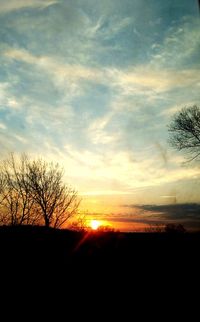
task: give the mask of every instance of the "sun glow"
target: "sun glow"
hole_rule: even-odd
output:
[[[96,230],[100,227],[101,223],[97,220],[91,220],[90,225],[93,230]]]

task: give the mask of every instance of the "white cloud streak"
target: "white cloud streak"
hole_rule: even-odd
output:
[[[181,68],[185,60],[189,59],[190,63],[194,62],[191,59],[192,55],[199,52],[200,38],[200,25],[199,18],[195,19],[194,16],[191,21],[183,18],[183,22],[181,26],[177,27],[170,28],[166,37],[161,44],[154,43],[151,48],[156,50],[152,57],[151,64],[158,67],[159,65],[162,69],[162,66],[170,66],[176,68],[176,69]]]
[[[8,58],[17,60],[34,65],[57,77],[57,81],[62,82],[68,80],[72,81],[87,80],[96,83],[100,82],[113,87],[117,87],[121,90],[122,89],[124,94],[143,93],[149,90],[158,93],[169,91],[176,88],[182,88],[190,86],[200,86],[200,71],[197,69],[169,70],[164,68],[159,70],[147,65],[140,66],[133,69],[122,70],[114,68],[106,68],[102,69],[89,67],[80,65],[73,65],[63,64],[48,56],[35,56],[27,51],[19,49],[10,49],[4,52],[4,56]]]
[[[6,130],[7,128],[7,126],[3,123],[0,122],[0,129],[2,130]]]
[[[90,21],[87,31],[90,37],[95,38],[93,37],[98,37],[101,39],[107,40],[115,36],[121,32],[126,28],[133,23],[133,18],[129,17],[127,17],[120,19],[116,16],[108,18],[106,16],[102,16],[98,19],[97,23],[93,24]]]
[[[3,14],[18,10],[26,8],[37,8],[42,9],[54,4],[58,3],[59,2],[55,0],[0,0],[0,14]]]

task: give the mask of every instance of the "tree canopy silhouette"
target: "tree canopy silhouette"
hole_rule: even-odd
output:
[[[38,217],[38,213],[34,205],[34,201],[32,197],[27,179],[28,167],[28,160],[26,156],[22,155],[20,159],[15,158],[13,154],[11,154],[8,159],[2,160],[0,167],[0,215],[1,223],[6,224],[12,225],[33,224],[37,222]]]
[[[31,194],[35,202],[40,209],[43,218],[46,226],[52,226],[58,228],[64,224],[76,211],[78,207],[79,203],[77,196],[77,193],[74,189],[62,183],[63,171],[60,169],[58,164],[48,163],[40,159],[29,163],[28,168],[28,180]]]
[[[170,138],[169,143],[170,141],[171,146],[175,148],[180,151],[183,150],[187,153],[189,162],[200,157],[200,108],[194,104],[194,106],[186,107],[182,108],[179,112],[175,114],[169,126]]]
[[[58,164],[49,163],[41,159],[34,160],[30,160],[27,155],[22,155],[20,159],[17,159],[12,153],[7,160],[2,161],[0,169],[0,199],[1,223],[13,225],[32,224],[38,223],[40,224],[44,223],[45,226],[58,228],[64,225],[68,219],[76,213],[80,202],[76,191],[72,188],[63,182],[63,171]]]

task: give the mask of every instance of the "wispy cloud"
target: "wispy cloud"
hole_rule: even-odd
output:
[[[107,40],[113,38],[133,23],[133,18],[129,17],[126,17],[121,19],[120,20],[118,16],[110,17],[109,19],[105,16],[101,16],[97,22],[96,24],[92,25],[88,28],[89,35],[92,37],[98,37],[103,40]]]
[[[57,161],[64,166],[72,184],[76,184],[79,191],[84,194],[117,194],[119,199],[121,195],[136,196],[141,200],[160,201],[160,195],[170,195],[170,189],[164,188],[180,182],[182,196],[187,185],[192,190],[191,180],[200,178],[198,165],[183,165],[184,156],[169,149],[167,141],[168,136],[167,125],[172,114],[181,107],[191,103],[195,104],[199,103],[200,76],[199,53],[199,23],[190,9],[193,5],[180,2],[180,7],[171,9],[172,1],[167,1],[164,6],[159,2],[153,0],[146,11],[145,0],[110,0],[94,1],[90,0],[78,1],[29,1],[3,1],[0,7],[1,28],[0,33],[1,44],[0,103],[1,122],[0,129],[0,144],[9,150],[27,151],[35,155],[40,155],[48,159]],[[146,190],[140,194],[134,191],[142,189]],[[40,10],[50,6],[49,10]]]
[[[4,56],[8,58],[21,61],[43,69],[50,74],[57,77],[56,81],[67,81],[88,80],[96,83],[100,82],[113,87],[116,87],[123,91],[122,94],[130,95],[131,94],[149,94],[149,91],[160,93],[180,88],[195,86],[200,87],[200,74],[198,69],[172,70],[162,69],[158,70],[148,65],[139,66],[131,70],[130,69],[126,70],[101,68],[92,68],[87,66],[70,64],[70,65],[61,63],[50,57],[46,56],[35,56],[26,50],[20,49],[9,49],[4,52]]]
[[[34,65],[37,67],[44,69],[46,72],[55,74],[61,78],[59,79],[70,79],[71,81],[79,79],[95,79],[98,81],[99,76],[101,76],[101,72],[93,68],[88,68],[81,65],[71,65],[59,63],[58,61],[50,57],[46,56],[35,56],[33,55],[29,52],[25,50],[21,49],[11,49],[4,52],[5,57],[11,58],[12,59],[17,60],[30,64]]]
[[[0,5],[0,14],[7,13],[25,8],[37,8],[42,9],[59,2],[56,0],[8,0],[10,1],[5,0],[1,0]]]
[[[6,130],[7,128],[7,127],[4,123],[0,123],[0,129],[2,130]]]
[[[186,67],[190,67],[195,65],[199,65],[199,61],[198,54],[200,42],[200,26],[199,17],[183,17],[181,25],[176,25],[169,28],[168,33],[164,39],[162,43],[156,43],[152,44],[154,52],[152,56],[151,64],[155,66],[163,66],[172,67],[176,69],[182,69],[183,65]]]
[[[157,186],[176,181],[184,178],[187,179],[199,176],[199,170],[197,167],[187,168],[179,167],[184,158],[170,156],[166,167],[161,160],[160,153],[155,152],[156,147],[145,151],[144,145],[139,149],[128,150],[124,148],[124,143],[121,137],[123,129],[116,127],[116,132],[109,128],[115,120],[115,111],[110,110],[101,118],[97,118],[92,122],[86,119],[85,130],[81,139],[85,141],[87,136],[93,144],[97,146],[95,150],[91,144],[85,149],[80,143],[77,145],[74,137],[70,138],[66,130],[66,124],[69,124],[69,130],[80,133],[80,129],[78,124],[74,123],[73,115],[78,123],[78,116],[74,113],[74,109],[70,113],[70,107],[60,106],[54,107],[48,104],[48,114],[43,105],[35,106],[33,101],[27,102],[22,105],[24,112],[28,103],[29,109],[25,115],[26,125],[32,131],[24,138],[20,130],[15,138],[23,144],[27,141],[36,142],[32,145],[40,154],[44,148],[44,143],[40,138],[41,136],[45,140],[50,137],[48,149],[48,155],[54,155],[54,146],[57,139],[59,143],[57,149],[63,152],[60,155],[56,152],[67,168],[70,163],[71,172],[75,173],[76,181],[80,181],[84,177],[85,193],[87,188],[95,193],[104,192],[105,194],[105,189],[100,190],[99,186],[102,181],[104,186],[109,194],[113,193],[129,193],[136,187]],[[71,145],[63,144],[70,139],[72,140]],[[80,142],[79,134],[76,142]],[[92,180],[92,184],[86,183]],[[117,175],[118,183],[115,182]],[[41,146],[37,147],[39,141]],[[65,137],[61,138],[65,132]],[[46,156],[47,152],[43,154]],[[45,147],[46,152],[47,146]]]
[[[148,93],[149,90],[153,91],[156,93],[160,93],[180,88],[191,86],[199,86],[200,82],[199,70],[194,69],[180,70],[182,71],[172,70],[168,70],[164,68],[158,70],[153,68],[149,65],[145,65],[136,68],[131,71],[130,70],[124,71],[117,70],[117,69],[109,71],[109,76],[113,78],[114,85],[118,86],[123,89],[123,94],[143,94]]]
[[[16,134],[14,136],[16,139],[22,143],[27,143],[28,142],[26,138]]]
[[[19,100],[14,97],[10,92],[10,88],[11,88],[10,84],[7,82],[3,83],[0,83],[0,109],[4,109],[7,108],[11,109],[16,110],[20,109],[20,105]]]

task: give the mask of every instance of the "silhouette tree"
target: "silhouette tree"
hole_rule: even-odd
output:
[[[149,224],[149,226],[145,228],[145,232],[152,233],[162,233],[164,230],[164,226],[160,224]]]
[[[5,224],[15,225],[30,224],[34,224],[38,218],[36,208],[33,211],[34,201],[30,193],[30,190],[27,181],[28,158],[24,155],[21,156],[20,160],[16,159],[13,154],[10,154],[9,158],[1,162],[0,173],[0,195],[1,217],[1,222]]]
[[[111,233],[116,232],[115,228],[108,225],[100,225],[97,229],[96,231],[102,233]]]
[[[58,164],[48,163],[40,159],[32,161],[25,155],[22,155],[20,159],[17,159],[12,153],[9,158],[1,163],[0,172],[0,222],[4,224],[15,225],[29,224],[44,223],[47,227],[51,226],[56,228],[60,228],[76,211],[80,203],[76,191],[62,182],[63,172],[59,167]]]
[[[182,224],[177,224],[170,223],[166,224],[165,228],[165,232],[168,233],[185,233],[186,231],[186,230]]]
[[[83,232],[88,229],[87,224],[86,215],[82,214],[81,214],[79,215],[78,215],[75,221],[73,221],[69,227],[71,230]]]
[[[186,107],[182,109],[174,116],[169,126],[170,138],[170,144],[175,148],[180,151],[180,150],[184,150],[189,156],[188,161],[191,161],[198,158],[200,155],[200,108],[195,105],[190,107]]]
[[[40,212],[45,224],[47,227],[51,226],[57,228],[61,227],[71,216],[75,214],[78,208],[80,201],[77,196],[77,192],[69,186],[65,185],[62,181],[63,174],[63,170],[60,169],[58,164],[48,163],[40,159],[28,163],[28,183],[31,195],[35,203],[39,208]]]

